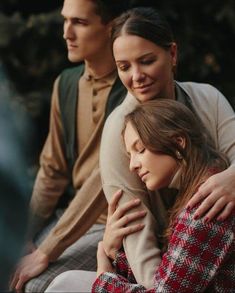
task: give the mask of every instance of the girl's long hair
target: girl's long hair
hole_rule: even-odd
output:
[[[176,202],[170,212],[170,219],[169,226],[166,232],[167,239],[171,235],[171,231],[173,223],[176,218],[200,185],[204,181],[209,177],[208,171],[213,168],[216,172],[224,170],[227,166],[227,161],[225,157],[215,149],[212,139],[202,123],[196,115],[191,110],[181,103],[174,100],[166,99],[156,99],[140,104],[137,108],[126,116],[125,120],[124,133],[127,122],[130,122],[138,134],[145,147],[153,153],[160,153],[168,155],[174,158],[178,163],[181,170],[180,187]],[[180,146],[177,138],[183,138],[185,141],[185,147]]]

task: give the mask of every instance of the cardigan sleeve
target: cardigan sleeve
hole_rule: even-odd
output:
[[[230,217],[227,221],[221,222],[214,221],[206,224],[202,219],[196,220],[193,219],[193,212],[189,209],[185,209],[179,217],[170,240],[167,252],[163,256],[163,258],[155,274],[155,279],[154,288],[147,290],[141,285],[129,283],[127,279],[120,275],[112,273],[104,273],[99,276],[93,285],[93,292],[183,292],[202,292],[209,287],[210,282],[213,280],[229,254],[234,247],[234,234],[233,229],[234,223],[234,217]]]
[[[122,104],[113,111],[107,119],[103,130],[100,153],[100,165],[102,181],[104,192],[108,201],[117,190],[122,189],[123,193],[120,202],[122,204],[138,196],[141,200],[141,204],[134,210],[146,210],[147,214],[144,218],[137,221],[146,225],[140,232],[131,234],[124,238],[123,243],[124,249],[129,263],[136,278],[137,282],[148,288],[153,287],[153,278],[156,266],[160,263],[160,249],[158,246],[158,240],[156,235],[160,229],[160,217],[162,223],[166,218],[166,210],[159,195],[150,197],[143,183],[135,174],[129,171],[129,159],[127,155],[121,138],[121,134],[124,123],[124,117],[126,113],[132,110],[132,102],[135,98],[128,95]],[[158,209],[158,220],[157,222],[151,210],[151,207]],[[156,200],[152,201],[151,198]]]
[[[235,115],[234,111],[231,106],[223,95],[218,91],[217,92],[217,115],[218,119],[217,124],[217,129],[219,146],[219,150],[226,154],[229,160],[231,165],[235,166]]]

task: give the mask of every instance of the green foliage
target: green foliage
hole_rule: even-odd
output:
[[[215,0],[211,1],[193,0],[189,1],[183,0],[172,1],[168,0],[162,1],[143,1],[132,1],[145,5],[150,2],[164,14],[172,26],[179,46],[179,53],[178,80],[191,80],[212,83],[221,90],[230,100],[235,94],[235,84],[233,80],[233,70],[235,63],[233,56],[235,49],[235,2],[231,0]],[[54,79],[61,69],[69,65],[62,35],[62,19],[60,15],[62,1],[48,1],[36,2],[12,0],[1,0],[0,9],[0,54],[19,92],[24,93],[25,101],[32,92],[34,96],[50,91]]]
[[[172,25],[179,47],[179,61],[178,76],[179,80],[191,80],[201,82],[207,82],[212,84],[219,88],[235,106],[235,101],[231,98],[235,96],[235,86],[233,72],[235,65],[235,60],[232,55],[235,50],[235,3],[233,0],[221,1],[220,0],[206,1],[199,0],[187,1],[180,0],[178,1],[164,1],[160,8],[165,14],[167,18]]]

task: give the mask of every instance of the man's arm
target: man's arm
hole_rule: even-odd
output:
[[[58,83],[58,78],[55,82],[53,89],[50,116],[50,122],[49,133],[40,157],[40,168],[36,179],[30,204],[30,215],[28,237],[31,242],[33,237],[42,227],[44,223],[51,215],[59,199],[68,183],[67,165],[64,156],[61,119],[60,118],[60,113],[58,105],[58,95],[57,91]],[[22,258],[17,268],[11,283],[11,288],[21,289],[25,282],[29,280],[30,278],[39,274],[47,268],[49,261],[48,256],[38,249],[35,249],[34,251]]]
[[[63,251],[81,237],[94,223],[107,206],[107,202],[103,194],[100,177],[99,169],[97,167],[86,181],[80,190],[76,194],[74,198],[56,225],[40,246],[32,253],[24,257],[19,265],[12,282],[11,287],[20,290],[27,281],[46,270],[50,261],[54,261],[61,255]]]
[[[164,212],[165,210],[159,196],[154,198],[158,201],[154,203],[158,210],[158,223],[156,223],[154,216],[150,211],[151,203],[151,199],[144,186],[137,176],[129,171],[129,160],[126,154],[122,140],[121,135],[123,124],[123,119],[126,113],[125,111],[130,111],[130,105],[128,104],[128,100],[124,100],[123,104],[116,109],[110,116],[106,122],[103,132],[101,145],[100,162],[101,174],[103,182],[103,188],[106,196],[109,201],[114,193],[121,188],[124,191],[121,199],[121,203],[127,202],[135,197],[139,197],[143,203],[136,210],[147,210],[147,215],[137,222],[143,223],[145,226],[143,230],[128,236],[124,240],[124,248],[130,265],[138,283],[143,285],[148,288],[153,286],[153,280],[154,272],[160,261],[160,250],[157,243],[156,233],[157,227],[163,223],[165,216]]]
[[[34,186],[30,204],[31,212],[31,217],[29,230],[29,236],[34,236],[36,232],[38,232],[46,220],[51,216],[60,197],[63,193],[69,181],[69,177],[67,164],[64,153],[63,136],[63,132],[59,107],[58,100],[58,78],[55,82],[52,95],[50,115],[50,119],[49,132],[47,138],[40,156],[40,168],[37,175]]]
[[[100,215],[107,207],[107,202],[103,192],[100,176],[100,172],[98,166],[87,179],[80,189],[76,192],[75,196],[56,225],[49,234],[39,247],[39,249],[45,253],[49,257],[49,261],[54,261],[62,254],[64,250],[85,234],[88,229],[94,224]]]

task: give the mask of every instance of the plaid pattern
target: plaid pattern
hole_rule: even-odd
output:
[[[235,239],[234,235],[235,225],[235,213],[225,221],[219,222],[215,220],[209,223],[204,223],[203,219],[196,220],[192,219],[196,208],[193,209],[184,209],[179,216],[173,228],[173,233],[170,240],[167,252],[163,256],[162,261],[155,274],[155,284],[153,289],[146,290],[142,285],[131,283],[128,277],[131,273],[127,273],[130,269],[124,254],[123,253],[118,261],[120,269],[119,274],[109,273],[103,273],[98,277],[93,285],[92,292],[158,292],[186,292],[190,293],[195,292],[223,292],[230,293],[235,292]]]
[[[131,268],[127,260],[126,255],[124,251],[120,251],[116,254],[116,258],[114,262],[113,263],[114,268],[115,266],[116,272],[116,273],[122,276],[127,279],[131,283],[136,283],[136,280]]]
[[[105,226],[101,224],[94,224],[87,233],[72,245],[66,249],[62,255],[58,258],[56,262],[51,263],[45,272],[27,282],[25,288],[25,292],[34,292],[32,293],[40,292],[44,292],[53,279],[60,274],[66,271],[71,270],[79,270],[79,269],[91,271],[95,271],[97,266],[96,261],[96,255],[98,242],[102,240]],[[52,227],[56,224],[56,220],[50,224],[50,228],[48,226],[39,238],[40,239],[37,243],[42,241],[46,236],[49,232]]]

